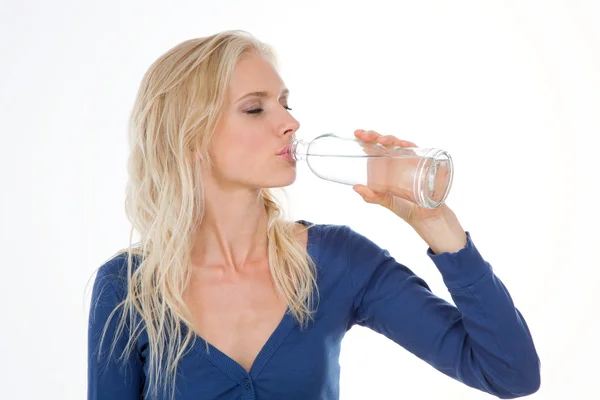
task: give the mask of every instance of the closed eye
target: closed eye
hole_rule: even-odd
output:
[[[263,112],[265,110],[262,108],[258,108],[254,109],[246,111],[247,114],[259,114]],[[289,111],[290,111],[293,109],[288,106],[284,106],[285,109]]]

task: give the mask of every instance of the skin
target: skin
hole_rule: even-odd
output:
[[[447,252],[453,253],[458,251],[466,245],[467,239],[466,233],[456,216],[446,202],[436,209],[426,209],[402,198],[402,194],[395,195],[390,191],[378,192],[363,185],[356,185],[352,188],[368,203],[378,205],[386,208],[409,224],[431,249],[436,254]],[[389,147],[418,147],[415,143],[397,138],[390,135],[382,135],[374,131],[358,129],[354,133],[357,139],[366,143],[377,143]]]
[[[191,311],[196,333],[249,371],[256,357],[285,314],[287,306],[275,291],[269,269],[267,253],[267,215],[259,196],[261,188],[286,187],[296,180],[296,164],[277,155],[292,139],[300,125],[288,109],[287,90],[281,78],[271,64],[256,54],[250,54],[240,61],[236,67],[227,95],[228,100],[223,116],[218,125],[210,150],[214,165],[212,169],[202,168],[205,187],[205,211],[203,223],[199,228],[192,254],[193,275],[190,284],[184,293],[184,300]],[[452,211],[445,205],[435,210],[426,210],[389,193],[378,193],[358,184],[354,189],[366,202],[383,206],[409,223],[436,253],[458,250],[466,244],[466,235]],[[392,146],[417,147],[412,143],[371,131],[355,130],[356,138],[362,141]],[[297,240],[306,247],[307,234],[298,232]],[[248,94],[263,91],[262,95]]]
[[[283,187],[292,184],[296,178],[296,166],[276,154],[289,143],[299,127],[299,123],[291,114],[287,107],[286,87],[275,69],[266,60],[252,53],[240,61],[235,69],[229,89],[224,114],[219,122],[209,151],[214,163],[212,171],[204,168],[203,180],[205,187],[205,213],[203,222],[199,229],[194,256],[200,265],[219,264],[232,271],[242,268],[244,264],[262,259],[266,251],[266,228],[267,216],[259,196],[261,188]],[[254,92],[266,92],[266,97],[247,94]]]
[[[217,128],[210,150],[214,165],[210,172],[203,167],[203,179],[205,186],[205,212],[192,253],[193,274],[191,283],[184,294],[184,299],[192,313],[196,333],[249,371],[257,355],[284,316],[287,306],[276,293],[270,274],[267,253],[267,215],[259,196],[261,188],[286,187],[296,180],[296,165],[276,154],[289,143],[300,125],[287,108],[287,90],[281,78],[271,64],[253,53],[240,61],[235,69],[228,92],[228,102]],[[306,231],[296,237],[306,247],[307,236]],[[246,94],[254,92],[265,92],[263,96]]]

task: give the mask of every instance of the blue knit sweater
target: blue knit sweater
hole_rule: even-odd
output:
[[[214,399],[275,400],[339,399],[340,346],[345,333],[355,324],[367,327],[387,337],[443,373],[469,386],[502,398],[513,398],[534,393],[540,386],[540,365],[533,341],[523,316],[516,308],[506,288],[477,250],[468,231],[466,247],[454,253],[434,254],[429,247],[427,254],[439,270],[456,306],[434,295],[423,280],[372,241],[346,226],[318,224],[311,225],[308,235],[308,253],[317,264],[319,301],[315,319],[302,330],[290,313],[285,315],[260,352],[249,372],[216,348],[198,338],[180,362],[176,385],[176,400]],[[89,323],[88,372],[88,399],[127,400],[146,398],[149,351],[147,337],[143,332],[124,368],[113,358],[106,358],[119,315],[112,319],[100,360],[97,355],[100,336],[109,315],[125,294],[127,259],[124,255],[113,258],[99,269],[94,285]],[[118,338],[115,355],[119,356],[127,342],[127,335]]]

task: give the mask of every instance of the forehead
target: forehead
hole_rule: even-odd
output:
[[[234,70],[231,81],[229,90],[230,96],[238,96],[242,95],[246,92],[259,91],[279,92],[283,88],[284,84],[279,74],[272,64],[264,58],[254,53],[250,53],[243,57],[237,64]]]

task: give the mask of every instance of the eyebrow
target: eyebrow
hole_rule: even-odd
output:
[[[254,91],[256,92],[251,92],[246,94],[239,98],[236,102],[238,102],[248,97],[254,97],[265,98],[269,96],[269,93],[266,91]],[[285,89],[281,92],[280,97],[284,97],[289,95],[289,89]]]

